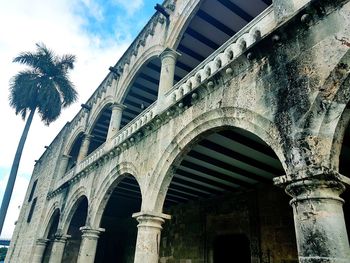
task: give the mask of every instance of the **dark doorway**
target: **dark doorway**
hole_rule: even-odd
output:
[[[250,243],[248,239],[245,235],[239,234],[233,234],[229,235],[222,235],[215,238],[213,246],[213,263],[226,263],[230,262],[235,263],[233,262],[242,263],[251,263]]]

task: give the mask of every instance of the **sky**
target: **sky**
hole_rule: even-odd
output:
[[[8,102],[9,90],[9,80],[19,71],[25,69],[25,66],[12,63],[13,58],[23,51],[35,51],[35,43],[43,43],[58,54],[74,54],[77,58],[75,69],[69,74],[79,94],[79,101],[67,109],[63,110],[60,118],[49,126],[45,126],[40,120],[38,116],[35,116],[29,133],[22,157],[10,205],[1,236],[3,238],[10,238],[12,234],[28,185],[34,165],[34,161],[40,157],[44,151],[44,146],[49,145],[66,122],[70,121],[79,110],[81,103],[85,103],[90,96],[108,73],[108,68],[115,64],[155,11],[153,7],[163,0],[49,0],[10,0],[0,0],[0,133],[0,203],[2,200],[10,169],[21,134],[25,123],[20,116],[16,116]]]

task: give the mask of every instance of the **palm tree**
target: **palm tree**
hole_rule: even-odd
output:
[[[37,111],[43,122],[48,125],[59,117],[62,108],[69,106],[77,100],[77,93],[73,85],[68,76],[68,71],[74,68],[75,56],[67,54],[62,56],[58,56],[43,44],[36,44],[37,47],[36,52],[23,52],[13,59],[13,62],[17,62],[30,67],[18,73],[10,80],[10,89],[9,102],[11,107],[15,109],[16,115],[20,114],[24,121],[29,111],[29,114],[23,132],[19,142],[10,173],[0,211],[0,233],[1,233],[8,206],[12,193],[23,149],[27,136],[35,111]]]

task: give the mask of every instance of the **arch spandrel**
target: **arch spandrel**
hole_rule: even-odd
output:
[[[90,201],[88,197],[87,189],[83,186],[81,186],[70,195],[67,200],[66,205],[62,210],[62,219],[59,225],[59,229],[62,229],[62,234],[67,234],[71,221],[75,213],[77,208],[78,208],[81,201],[82,201],[85,197],[88,203],[88,211],[90,207]]]
[[[160,154],[161,158],[157,164],[152,178],[155,179],[148,184],[154,187],[149,189],[146,198],[142,204],[142,211],[152,211],[161,212],[166,194],[166,190],[171,181],[173,174],[172,168],[174,164],[179,163],[183,155],[189,151],[189,147],[206,134],[222,129],[233,128],[238,128],[249,132],[255,135],[261,139],[273,150],[283,167],[285,171],[291,170],[286,161],[284,150],[281,144],[282,139],[275,124],[257,113],[241,108],[233,108],[223,108],[210,111],[203,114],[188,124],[179,132],[175,136],[171,143],[168,145],[163,154]],[[283,174],[276,174],[277,177]]]
[[[91,213],[88,214],[91,216],[90,220],[91,226],[96,228],[100,227],[101,220],[106,206],[113,191],[118,184],[128,175],[129,175],[135,178],[139,186],[141,191],[142,200],[143,202],[144,191],[140,177],[136,167],[131,163],[123,162],[119,164],[115,168],[111,170],[98,187],[97,187],[95,192],[96,194],[91,205]]]

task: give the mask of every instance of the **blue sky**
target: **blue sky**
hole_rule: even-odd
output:
[[[34,117],[22,157],[8,215],[1,236],[6,238],[11,237],[19,212],[18,208],[23,201],[35,160],[39,158],[44,151],[44,146],[49,144],[66,122],[70,121],[79,110],[79,105],[87,100],[107,74],[109,66],[114,65],[121,56],[155,11],[154,5],[163,1],[149,0],[51,0],[33,0],[29,1],[17,0],[0,0],[0,59],[0,67],[2,71],[0,75],[0,123],[5,124],[0,131],[0,201],[2,198],[9,172],[15,152],[24,124],[20,117],[15,115],[13,110],[8,105],[8,88],[10,78],[24,67],[11,63],[12,59],[20,52],[34,50],[36,42],[42,42],[59,54],[69,53],[77,55],[77,61],[74,69],[71,74],[71,78],[79,93],[79,101],[62,113],[60,118],[48,127],[43,125],[38,118]]]

